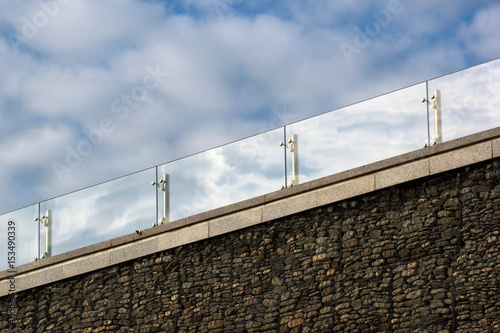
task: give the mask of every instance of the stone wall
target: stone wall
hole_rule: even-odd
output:
[[[0,332],[7,332],[263,332],[440,332],[500,332],[500,160],[496,159],[439,175],[400,185],[270,222],[170,250],[108,268],[18,293],[17,298],[18,313],[14,325],[10,324],[6,310],[12,298],[0,298]]]

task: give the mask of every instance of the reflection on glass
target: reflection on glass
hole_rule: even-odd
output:
[[[5,214],[0,216],[0,242],[1,246],[0,253],[0,271],[9,269],[7,251],[15,252],[15,265],[16,267],[26,263],[33,262],[35,258],[39,256],[38,250],[39,246],[38,243],[39,223],[34,221],[34,218],[38,216],[38,204],[37,204]],[[9,240],[14,240],[14,248],[8,250]],[[9,221],[14,221],[10,225],[15,227],[15,230],[11,229],[9,230]],[[11,231],[10,238],[8,232]]]
[[[151,180],[155,178],[155,167],[147,170],[46,201],[40,204],[40,213],[44,215],[47,210],[52,210],[52,255],[58,254],[131,233],[138,229],[144,229],[151,226],[156,216],[156,203],[155,190],[151,185]],[[42,227],[40,233],[40,253],[45,251],[45,228]]]
[[[426,93],[425,82],[407,88],[311,118],[286,126],[287,141],[294,133],[298,137],[299,153],[299,178],[301,183],[329,175],[407,152],[421,148],[427,141],[427,110],[421,99]],[[291,179],[291,168],[290,153],[288,157],[287,166],[288,179]]]
[[[279,146],[279,142],[283,140],[283,127],[265,133],[162,165],[158,167],[158,175],[168,174],[170,181],[170,220],[175,220],[278,190],[284,183],[284,165],[283,148]],[[158,193],[159,210],[158,216],[163,216],[162,193]]]
[[[432,95],[435,90],[440,90],[441,94],[442,122],[443,141],[447,141],[500,126],[500,118],[499,114],[500,106],[500,96],[498,93],[500,90],[500,59],[470,68],[429,81],[428,86],[429,95]],[[431,114],[431,133],[434,133],[433,111]]]

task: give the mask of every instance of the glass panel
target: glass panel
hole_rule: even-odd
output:
[[[53,223],[52,232],[52,255],[58,254],[107,240],[133,232],[138,229],[144,229],[149,227],[154,223],[156,216],[156,197],[155,190],[151,185],[151,181],[155,179],[156,172],[154,168],[146,170],[72,193],[40,203],[41,214],[45,214],[46,210],[51,210]],[[45,252],[45,227],[41,226],[40,243],[41,253]]]
[[[15,265],[16,267],[33,261],[38,255],[38,243],[39,223],[33,219],[38,216],[38,204],[30,206],[0,216],[0,242],[1,246],[0,253],[0,271],[8,269],[8,252],[14,249],[15,254]],[[8,250],[9,245],[8,240],[14,240],[16,248]],[[10,230],[8,229],[9,225],[8,221],[13,221],[15,230],[11,228]],[[16,233],[14,234],[10,233],[10,239],[9,238],[8,231]]]
[[[443,141],[447,141],[500,126],[500,93],[500,58],[493,61],[473,67],[429,81],[428,84],[429,88],[428,92],[431,96],[435,90],[440,90],[441,94],[442,124]],[[430,127],[431,131],[431,137],[434,137],[434,113],[432,108],[429,108],[431,123]]]
[[[279,146],[279,142],[283,140],[283,127],[265,133],[165,164],[158,167],[158,173],[160,177],[164,174],[168,174],[170,181],[170,217],[171,221],[206,211],[278,190],[284,183],[284,163],[283,148]],[[163,216],[162,194],[159,190],[159,216]]]
[[[298,136],[299,178],[300,183],[329,175],[421,148],[428,141],[427,128],[427,109],[425,104],[421,103],[421,99],[426,96],[426,87],[424,82],[407,88],[311,118],[286,126],[287,141],[294,133]],[[291,168],[290,153],[287,160],[288,179],[291,179]]]

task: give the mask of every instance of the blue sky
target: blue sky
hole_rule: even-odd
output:
[[[191,154],[439,76],[500,57],[500,1],[350,1],[190,0],[186,1],[92,0],[62,0],[30,1],[2,0],[0,4],[0,170],[0,214],[43,200]]]

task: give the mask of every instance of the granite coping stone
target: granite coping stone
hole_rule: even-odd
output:
[[[423,159],[411,162],[387,169],[380,171],[375,174],[375,189],[380,189],[385,188],[412,180],[416,178],[422,178],[430,174],[429,163],[428,159]]]
[[[492,146],[493,158],[500,157],[500,139],[495,139],[497,140],[492,141]]]
[[[161,225],[136,232],[77,249],[16,267],[18,275],[33,271],[37,271],[46,267],[101,251],[165,233],[209,220],[226,216],[244,210],[265,205],[317,189],[379,172],[405,164],[425,159],[484,142],[490,140],[493,158],[500,156],[500,127],[495,128],[439,144],[396,156],[338,173],[270,193],[184,218]],[[8,271],[2,271],[0,275],[0,281],[10,277]]]
[[[429,159],[429,168],[430,174],[435,174],[444,172],[464,166],[493,158],[491,142],[483,142],[472,145],[469,145],[461,149],[445,152],[438,155],[432,156]]]
[[[262,223],[263,207],[255,207],[238,213],[229,214],[222,217],[216,218],[210,221],[208,226],[209,230],[209,237],[213,237],[217,236],[234,231],[247,227],[258,224]]]
[[[185,227],[187,230],[179,229],[175,229],[168,232],[164,233],[157,238],[157,247],[155,252],[158,252],[177,247],[182,245],[191,243],[205,239],[209,238],[209,222],[204,222],[193,224]]]

